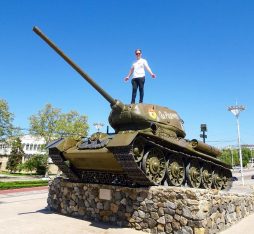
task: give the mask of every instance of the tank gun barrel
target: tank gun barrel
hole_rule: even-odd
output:
[[[39,36],[53,49],[72,67],[74,69],[91,85],[112,105],[110,106],[114,106],[118,101],[113,98],[104,90],[86,73],[77,65],[62,51],[45,35],[42,32],[37,26],[33,27],[33,31]]]

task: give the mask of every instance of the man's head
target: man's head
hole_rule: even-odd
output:
[[[135,52],[136,57],[139,58],[141,57],[142,53],[141,49],[136,49]]]

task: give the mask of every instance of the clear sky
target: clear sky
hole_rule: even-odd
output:
[[[153,79],[147,73],[144,102],[166,106],[177,111],[183,120],[188,139],[199,138],[201,122],[208,125],[208,143],[215,146],[233,145],[237,143],[236,119],[226,108],[237,103],[246,105],[246,110],[240,114],[241,144],[254,144],[254,29],[254,2],[250,0],[210,0],[206,1],[186,0],[129,0],[125,1],[113,0],[52,0],[36,1],[0,0],[0,97],[9,103],[10,111],[15,114],[15,124],[23,128],[29,128],[28,118],[49,103],[65,112],[72,110],[87,115],[91,134],[95,129],[92,123],[101,122],[105,124],[102,130],[106,131],[110,107],[106,100],[102,97],[43,41],[31,29],[36,25],[70,57],[113,97],[129,104],[131,97],[131,82],[124,83],[123,79],[127,74],[134,59],[134,49],[140,48],[157,78]]]

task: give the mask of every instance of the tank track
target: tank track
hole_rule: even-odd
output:
[[[116,160],[120,164],[124,171],[131,180],[133,182],[129,185],[132,186],[137,186],[135,185],[142,186],[149,186],[156,185],[147,178],[145,174],[138,165],[135,161],[132,151],[132,145],[128,145],[130,146],[113,148],[112,151]]]
[[[64,173],[67,178],[72,181],[75,182],[79,181],[79,179],[75,173],[71,168],[71,167],[67,165],[60,153],[59,151],[54,150],[50,149],[50,157],[55,165],[57,165],[60,170]],[[54,152],[55,151],[57,152]]]
[[[80,179],[80,182],[88,183],[103,184],[117,185],[126,186],[131,186],[131,182],[129,178],[128,178],[126,174],[122,173],[105,172],[95,171],[90,170],[88,171],[80,169],[76,169],[75,171]]]

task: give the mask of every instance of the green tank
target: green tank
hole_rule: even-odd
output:
[[[231,184],[231,167],[218,159],[221,153],[218,149],[195,139],[191,140],[185,139],[185,133],[182,120],[176,111],[162,106],[151,104],[135,104],[127,105],[113,98],[104,90],[70,59],[50,40],[36,27],[32,29],[69,64],[94,88],[109,102],[112,109],[108,119],[110,124],[115,131],[115,134],[96,132],[89,137],[78,141],[69,138],[59,139],[49,144],[49,154],[54,164],[56,164],[69,180],[80,182],[107,184],[126,186],[152,186],[156,185],[187,186],[198,188],[210,188],[223,189],[228,188]]]

